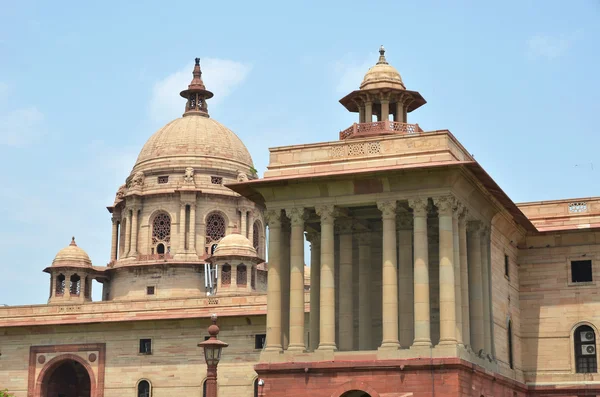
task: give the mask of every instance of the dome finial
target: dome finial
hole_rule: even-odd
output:
[[[193,78],[188,86],[187,90],[182,91],[180,95],[188,100],[185,109],[184,116],[189,115],[198,115],[208,117],[208,112],[206,102],[205,100],[210,98],[213,96],[212,92],[207,90],[202,80],[202,73],[200,65],[200,57],[195,57],[195,64],[193,70]]]
[[[377,64],[388,64],[388,63],[385,57],[385,49],[383,45],[381,45],[379,50],[380,56],[378,61]]]
[[[195,65],[199,66],[200,60],[200,58],[196,57],[195,60]]]
[[[75,237],[73,236],[71,241],[70,246],[77,246],[76,242],[75,241]]]

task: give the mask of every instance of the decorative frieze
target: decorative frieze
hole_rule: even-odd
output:
[[[373,155],[381,153],[381,145],[379,141],[373,142],[353,143],[342,145],[336,145],[332,147],[331,146],[330,157],[334,158],[338,158],[358,156],[364,156]]]

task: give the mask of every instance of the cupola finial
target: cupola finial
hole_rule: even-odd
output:
[[[77,246],[76,242],[75,241],[75,237],[73,236],[71,241],[70,246]]]
[[[380,56],[378,61],[377,64],[388,64],[388,63],[385,57],[385,49],[383,45],[381,45],[379,50]]]
[[[200,57],[195,57],[195,64],[193,70],[193,78],[188,86],[187,90],[182,91],[180,95],[188,100],[187,101],[184,116],[193,115],[198,115],[206,117],[209,117],[206,100],[213,96],[212,92],[207,90],[201,78],[202,74],[200,63]]]

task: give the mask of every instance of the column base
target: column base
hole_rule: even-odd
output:
[[[412,349],[414,347],[432,347],[432,345],[431,340],[427,339],[419,339],[418,341],[416,338],[410,348]]]
[[[334,343],[320,343],[317,349],[318,350],[332,351],[336,351],[338,350],[336,344]]]
[[[381,346],[377,349],[380,350],[399,350],[401,347],[399,341],[383,341]]]
[[[440,345],[457,345],[458,343],[456,339],[446,339],[444,340],[440,339],[439,344]]]
[[[267,346],[266,348],[265,346],[264,352],[275,353],[282,353],[283,351],[282,346]]]
[[[300,352],[307,352],[306,346],[302,345],[298,345],[290,344],[288,347],[287,351]]]

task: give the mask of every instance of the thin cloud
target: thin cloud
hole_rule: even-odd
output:
[[[533,58],[545,58],[550,60],[558,58],[566,54],[573,44],[582,34],[582,30],[578,30],[568,35],[558,35],[560,36],[544,35],[538,34],[529,38],[527,43],[529,56]]]
[[[150,108],[151,117],[155,121],[165,122],[180,116],[183,112],[185,101],[177,94],[187,87],[192,78],[193,64],[189,64],[154,84],[151,97]],[[250,65],[230,60],[213,58],[203,58],[201,62],[202,72],[202,78],[208,90],[215,92],[215,97],[209,101],[209,109],[220,102],[245,80],[251,69]]]

